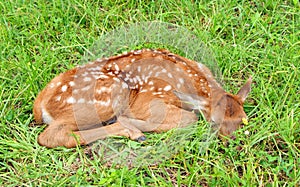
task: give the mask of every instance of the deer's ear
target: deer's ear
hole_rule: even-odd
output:
[[[243,102],[245,101],[248,95],[251,90],[252,77],[250,77],[242,88],[238,91],[237,95],[241,98]]]
[[[183,104],[183,108],[190,110],[206,110],[206,107],[208,104],[207,100],[203,97],[199,96],[195,94],[190,94],[184,93],[174,90],[173,93],[181,100]]]

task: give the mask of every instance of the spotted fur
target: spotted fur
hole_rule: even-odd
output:
[[[251,78],[241,89],[237,95],[227,94],[215,80],[208,68],[203,65],[165,50],[154,50],[144,49],[129,52],[108,58],[100,59],[88,64],[80,66],[61,74],[52,80],[38,96],[34,104],[34,112],[35,120],[39,123],[47,123],[48,127],[39,135],[38,142],[42,145],[49,147],[63,146],[68,147],[73,147],[79,144],[84,145],[108,136],[119,135],[139,140],[144,139],[144,132],[162,132],[173,128],[186,126],[198,120],[195,113],[201,111],[208,121],[212,121],[220,126],[220,134],[228,135],[238,128],[242,120],[246,115],[243,109],[243,104],[250,90]]]

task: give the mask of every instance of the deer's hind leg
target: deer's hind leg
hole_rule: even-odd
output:
[[[81,131],[76,128],[76,125],[64,123],[63,121],[54,121],[39,135],[38,140],[39,144],[47,147],[52,148],[62,146],[69,148],[74,147],[77,145],[86,145],[91,143],[97,140],[106,138],[112,136],[124,136],[134,140],[143,140],[145,136],[140,130],[134,127],[128,127],[128,124],[126,127],[117,122],[109,125],[96,128],[87,130],[81,130]]]
[[[76,124],[64,121],[58,120],[54,120],[56,121],[51,122],[45,130],[40,134],[38,138],[38,142],[40,145],[48,147],[48,148],[52,148],[60,146],[64,146],[68,148],[73,147],[74,147],[78,144],[83,144],[85,140],[82,140],[79,136],[78,138],[73,135],[73,131],[77,131],[78,129]]]

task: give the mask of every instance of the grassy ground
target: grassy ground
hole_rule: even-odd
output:
[[[63,1],[0,1],[0,52],[0,86],[0,182],[1,186],[49,186],[111,185],[120,186],[200,186],[295,186],[300,185],[300,79],[299,75],[300,61],[300,6],[298,0],[278,1],[280,0],[248,1],[244,0],[237,2],[233,0],[221,1],[202,1],[198,3],[160,0],[148,2],[124,1],[119,0],[115,2],[107,1],[99,2],[75,0]],[[37,136],[44,128],[33,126],[32,106],[35,96],[55,75],[78,64],[85,50],[102,34],[124,24],[151,20],[157,20],[179,24],[195,32],[213,51],[223,74],[226,89],[234,93],[250,74],[254,77],[253,89],[244,107],[250,119],[249,125],[236,134],[237,138],[224,145],[220,140],[213,140],[204,152],[199,150],[200,138],[194,137],[187,146],[171,158],[153,166],[142,166],[138,168],[108,166],[102,165],[100,157],[93,157],[85,153],[85,147],[70,149],[59,148],[49,149],[39,146],[36,141]],[[244,134],[245,129],[249,131],[249,135]]]

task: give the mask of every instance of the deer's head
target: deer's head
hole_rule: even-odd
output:
[[[175,91],[173,92],[179,99],[185,103],[184,108],[197,111],[202,111],[207,120],[212,123],[218,125],[220,134],[225,136],[229,135],[233,132],[239,128],[243,121],[243,118],[247,117],[245,111],[244,113],[243,105],[251,89],[252,78],[250,77],[244,86],[240,89],[236,95],[234,95],[227,93],[221,89],[212,90],[211,96],[209,98],[193,94],[188,94]]]

